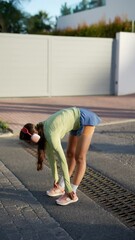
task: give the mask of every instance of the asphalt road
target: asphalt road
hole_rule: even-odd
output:
[[[4,98],[0,100],[0,118],[7,122],[15,135],[12,137],[0,138],[0,160],[5,166],[4,171],[11,176],[10,181],[5,179],[6,175],[0,186],[1,188],[0,196],[2,200],[3,206],[0,213],[2,226],[5,232],[12,234],[12,238],[7,238],[1,231],[1,224],[0,227],[0,238],[2,235],[3,240],[15,240],[26,239],[39,240],[43,239],[52,240],[63,240],[67,239],[80,240],[135,240],[135,233],[128,228],[113,215],[84,194],[83,191],[78,191],[79,201],[75,204],[64,207],[55,205],[55,199],[50,198],[45,195],[45,191],[51,187],[52,183],[50,169],[45,166],[42,172],[36,172],[36,158],[26,151],[18,139],[18,133],[22,126],[27,122],[38,122],[45,119],[51,114],[60,109],[65,107],[76,106],[88,108],[96,112],[102,119],[102,125],[97,127],[93,137],[91,147],[87,157],[87,164],[120,184],[135,193],[135,95],[128,96],[96,96],[40,98]],[[20,198],[25,200],[25,194],[27,190],[28,204],[32,202],[43,210],[42,215],[44,219],[44,223],[40,225],[41,229],[38,229],[39,237],[36,236],[32,230],[33,228],[37,229],[36,219],[39,213],[37,209],[34,223],[30,210],[30,220],[26,230],[21,224],[21,219],[16,215],[18,210],[16,204],[18,201],[18,206],[22,207],[26,202],[20,202]],[[12,229],[10,224],[13,219],[11,215],[5,214],[4,203],[13,215],[16,222],[12,221]],[[23,231],[25,237],[20,239],[14,230]],[[15,194],[12,193],[14,182],[18,182],[17,189],[14,189]],[[63,140],[63,146],[66,147],[66,136]],[[9,184],[5,191],[6,184]],[[11,170],[12,174],[9,174]]]
[[[108,212],[88,197],[82,192],[78,190],[79,202],[65,207],[57,206],[55,203],[55,199],[50,198],[45,195],[45,191],[52,185],[50,169],[45,166],[43,171],[39,173],[35,169],[36,159],[23,148],[19,140],[15,136],[10,138],[0,138],[0,159],[5,165],[24,185],[41,204],[46,209],[50,216],[54,218],[67,233],[75,240],[106,240],[110,239],[125,240],[131,240],[135,239],[135,233],[129,229],[114,216],[109,212]],[[129,189],[135,192],[135,121],[130,122],[120,124],[114,124],[97,127],[96,131],[93,138],[91,148],[88,154],[87,159],[88,165],[96,169],[119,183]],[[66,136],[63,141],[63,146],[66,147]]]
[[[124,122],[126,123],[112,124],[98,127],[93,138],[92,145],[92,151],[89,152],[88,160],[88,164],[96,169],[100,170],[102,172],[106,175],[110,177],[121,184],[122,185],[135,192],[135,121]]]

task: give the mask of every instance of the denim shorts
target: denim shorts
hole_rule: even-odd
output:
[[[86,109],[80,108],[80,128],[76,130],[72,130],[71,129],[70,134],[76,136],[80,136],[83,131],[84,126],[94,126],[98,125],[101,121],[100,117],[98,115],[91,111]]]

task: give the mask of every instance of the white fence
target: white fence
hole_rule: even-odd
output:
[[[135,33],[118,33],[116,37],[116,59],[115,86],[115,93],[118,95],[123,95],[128,94],[135,93]]]
[[[135,70],[134,66],[135,58],[135,34],[123,33],[117,35],[117,41],[118,45],[114,48],[115,40],[111,39],[95,38],[65,37],[44,36],[11,34],[6,34],[0,33],[0,97],[12,97],[57,96],[98,95],[112,95],[116,86],[116,94],[127,94],[135,92],[135,80],[134,82]],[[115,56],[115,51],[117,50],[116,59]]]
[[[48,38],[43,38],[38,36],[9,34],[0,34],[0,97],[4,97],[37,96],[44,96],[48,95],[49,90],[48,77]]]
[[[92,38],[68,37],[41,36],[31,35],[4,34],[0,34],[0,97],[14,97],[37,96],[50,96],[95,95],[99,95],[103,94],[107,95],[111,94],[111,79],[112,53],[113,41],[112,39]]]

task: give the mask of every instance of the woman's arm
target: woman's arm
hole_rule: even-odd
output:
[[[60,162],[61,167],[63,174],[63,176],[65,184],[65,191],[69,193],[70,192],[72,192],[72,188],[70,182],[70,178],[68,168],[66,157],[60,141],[61,140],[57,140],[57,148],[55,148],[55,151],[56,155]]]
[[[57,136],[53,135],[53,136],[47,144],[46,148],[48,160],[49,161],[52,172],[52,173],[55,183],[57,183],[59,178],[58,176],[57,167],[57,163],[55,157],[57,157],[60,163],[62,171],[65,184],[65,191],[68,192],[72,192],[72,188],[70,183],[70,179],[68,169],[67,161],[62,147],[60,139]]]
[[[56,157],[52,147],[49,147],[51,146],[47,143],[46,149],[47,159],[51,168],[52,174],[54,181],[54,183],[57,183],[59,179],[57,167]]]

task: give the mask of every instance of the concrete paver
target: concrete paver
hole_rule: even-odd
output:
[[[129,95],[127,96],[92,96],[70,97],[56,97],[34,98],[0,98],[0,118],[3,120],[8,122],[11,128],[17,134],[22,126],[27,122],[31,122],[36,123],[40,121],[44,120],[51,114],[57,111],[62,108],[74,106],[84,107],[96,112],[102,119],[102,124],[109,124],[113,122],[135,120],[135,95]]]
[[[28,154],[18,148],[18,145],[8,137],[0,140],[0,167],[1,171],[0,176],[0,193],[1,197],[0,210],[1,214],[0,225],[0,235],[3,240],[48,239],[65,239],[72,239],[89,240],[105,240],[109,239],[126,240],[133,240],[135,238],[131,231],[129,230],[116,219],[97,205],[90,201],[87,197],[80,193],[80,202],[75,208],[71,206],[70,211],[76,213],[71,219],[66,208],[63,211],[60,207],[58,215],[58,207],[49,204],[45,204],[38,190],[42,192],[45,186],[42,182],[43,176],[40,175],[39,182],[35,182],[35,174],[34,170],[30,175],[26,168],[31,169],[30,163],[33,157],[29,158],[27,162]],[[96,112],[102,119],[101,129],[104,131],[104,126],[113,126],[118,123],[135,122],[135,95],[117,97],[115,96],[97,96],[75,97],[32,98],[6,98],[0,99],[0,118],[8,123],[10,128],[14,130],[14,135],[18,136],[21,127],[27,122],[31,122],[36,123],[45,119],[51,114],[60,109],[65,107],[76,106],[88,108]],[[129,168],[132,176],[128,177],[128,182],[127,187],[131,184],[131,189],[134,190],[134,171],[135,171],[133,158],[128,160],[126,155],[124,161],[122,159],[124,155],[118,156],[117,151],[114,155],[114,143],[120,147],[118,143],[117,137],[112,136],[109,152],[105,153],[108,150],[109,135],[107,127],[107,133],[103,134],[102,131],[97,131],[94,139],[95,149],[90,156],[90,165],[112,177],[121,178],[121,182],[124,181],[126,186],[126,178]],[[114,156],[118,160],[116,166],[117,169],[113,168],[113,164]],[[123,145],[127,146],[128,143],[127,138]],[[33,188],[38,192],[32,195]],[[124,175],[120,171],[125,168]],[[82,215],[86,216],[86,219],[82,220]],[[105,152],[101,152],[101,145],[104,150]],[[49,187],[48,182],[46,182],[46,187]],[[85,228],[85,233],[80,232]],[[62,226],[58,225],[61,220]],[[41,189],[38,188],[41,184]],[[130,167],[128,163],[132,164]],[[26,175],[29,179],[27,181]],[[131,158],[131,154],[128,155]],[[117,167],[119,163],[119,169]],[[19,172],[19,167],[21,168]],[[23,175],[23,170],[25,175]]]
[[[16,137],[10,138],[0,139],[0,159],[5,166],[1,165],[2,171],[2,180],[5,176],[0,192],[2,205],[6,212],[2,212],[2,234],[5,234],[10,240],[15,239],[20,240],[31,239],[44,240],[61,239],[86,240],[92,239],[93,240],[108,240],[108,238],[112,240],[135,240],[134,232],[133,232],[125,226],[113,215],[105,210],[84,194],[78,190],[78,194],[79,200],[76,204],[72,204],[65,207],[57,206],[55,203],[56,198],[50,198],[45,193],[52,185],[51,170],[45,166],[41,172],[36,171],[36,159],[24,149]],[[8,231],[14,232],[11,236],[7,236]],[[27,237],[25,234],[25,228],[26,229]]]
[[[28,190],[15,176],[0,160],[0,193],[1,197],[0,208],[0,236],[1,240],[17,240],[21,239],[35,240],[45,239],[52,240],[72,240],[72,239],[65,230],[60,227],[59,223],[54,220],[37,200]]]

